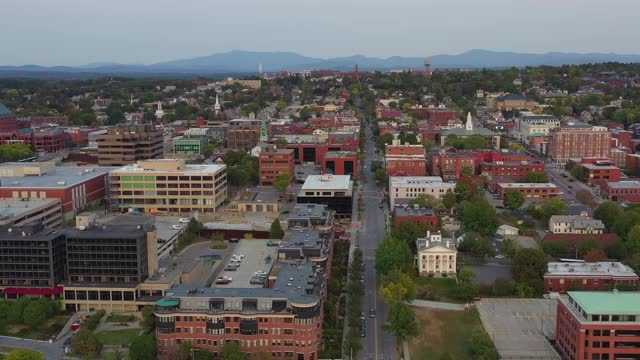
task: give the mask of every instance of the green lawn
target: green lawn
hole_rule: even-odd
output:
[[[416,288],[417,292],[416,299],[424,300],[448,302],[462,303],[464,302],[454,299],[453,294],[456,284],[456,280],[452,278],[421,277],[416,277],[415,280]]]
[[[431,310],[414,308],[420,331],[420,335],[410,339],[409,342],[410,351],[412,360],[438,359],[442,353],[448,352],[456,359],[470,359],[470,353],[468,340],[472,332],[476,329],[483,329],[479,316],[476,310],[463,311]]]
[[[135,321],[135,317],[132,315],[111,314],[110,314],[106,319],[107,322],[122,323]]]
[[[97,332],[96,335],[98,341],[104,345],[128,345],[135,337],[139,335],[141,329],[137,328],[135,329],[128,329],[108,331]]]
[[[2,326],[0,330],[0,335],[12,336],[16,337],[39,340],[49,340],[52,336],[57,336],[64,326],[69,318],[67,315],[55,315],[37,327],[33,328],[23,324],[10,324]]]

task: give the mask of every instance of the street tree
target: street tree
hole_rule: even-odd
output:
[[[612,231],[612,228],[616,220],[623,215],[622,209],[616,204],[610,201],[605,201],[598,206],[595,210],[593,216],[596,220],[597,219],[601,220],[609,231]]]
[[[289,181],[289,174],[286,172],[285,172],[278,174],[274,179],[272,185],[280,194],[284,194],[287,190],[290,184]]]
[[[413,309],[403,302],[395,302],[390,304],[388,314],[388,323],[383,325],[383,329],[392,333],[401,341],[407,340],[410,337],[418,335],[419,331],[415,315]]]
[[[413,262],[413,256],[411,250],[406,242],[398,240],[388,235],[377,247],[375,251],[376,256],[375,261],[375,270],[382,275],[389,274],[394,268],[406,273],[412,268]]]
[[[566,209],[564,201],[559,198],[552,198],[548,199],[545,199],[540,207],[540,213],[544,221],[548,221],[551,216],[556,215],[564,215]]]
[[[536,293],[542,293],[543,287],[543,276],[547,270],[547,259],[545,255],[541,250],[529,248],[525,248],[516,253],[512,261],[512,274],[515,281],[524,285],[532,289]]]
[[[505,192],[504,197],[503,203],[506,208],[513,210],[517,209],[524,203],[525,199],[523,193],[516,189],[510,189]]]
[[[239,345],[236,341],[226,341],[222,351],[220,355],[222,360],[246,360],[245,355],[241,351]]]
[[[416,295],[416,289],[415,284],[411,276],[396,269],[394,269],[383,278],[383,285],[381,291],[383,298],[386,303],[392,303],[398,301],[412,301]]]
[[[548,177],[547,176],[544,172],[540,171],[528,171],[526,175],[524,182],[531,183],[548,183],[549,181]]]

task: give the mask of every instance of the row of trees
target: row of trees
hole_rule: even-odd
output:
[[[60,303],[57,301],[52,301],[45,298],[42,298],[32,302],[28,297],[21,297],[15,301],[0,301],[0,325],[17,324],[24,324],[33,327],[40,325],[52,316],[60,311],[61,307]]]
[[[362,297],[364,294],[364,286],[360,280],[362,275],[363,259],[363,252],[357,247],[352,254],[353,258],[349,270],[349,275],[347,285],[347,293],[349,294],[348,305],[348,331],[345,338],[343,353],[349,353],[352,351],[355,357],[362,348],[360,330],[360,315],[362,311]]]

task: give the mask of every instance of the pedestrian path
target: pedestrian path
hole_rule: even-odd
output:
[[[449,310],[460,311],[465,310],[465,304],[448,303],[444,302],[440,302],[421,300],[415,300],[406,303],[409,305],[421,308],[432,309],[436,309]]]

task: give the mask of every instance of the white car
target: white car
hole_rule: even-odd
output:
[[[184,225],[174,225],[171,227],[175,230],[180,230],[184,228]]]
[[[189,223],[190,221],[190,219],[188,218],[180,218],[179,221],[181,223]]]

